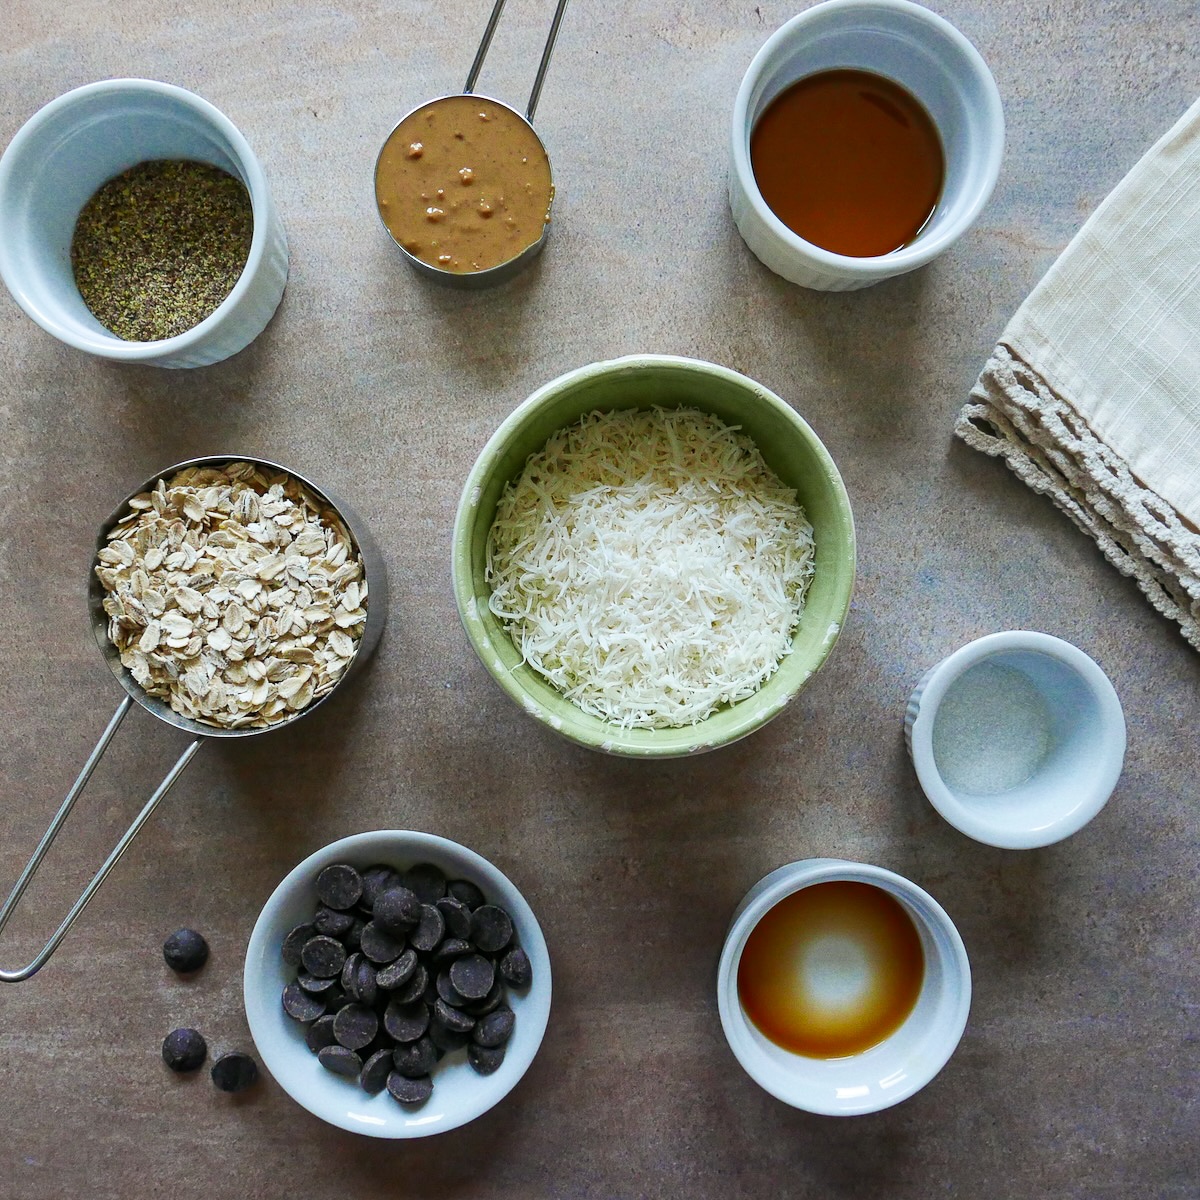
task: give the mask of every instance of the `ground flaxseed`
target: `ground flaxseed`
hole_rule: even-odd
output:
[[[250,197],[242,182],[214,165],[188,160],[158,160],[139,163],[100,187],[80,212],[72,238],[71,258],[75,282],[86,305],[106,328],[125,341],[154,341],[183,334],[211,314],[231,292],[247,261],[253,233],[253,217]]]

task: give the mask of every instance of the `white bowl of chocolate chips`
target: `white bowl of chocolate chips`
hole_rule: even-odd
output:
[[[267,901],[251,935],[244,972],[244,998],[250,1030],[264,1066],[289,1095],[316,1116],[346,1130],[381,1138],[417,1138],[459,1127],[492,1108],[520,1081],[540,1046],[550,1013],[551,973],[545,941],[532,910],[508,878],[480,855],[447,839],[421,832],[384,830],[347,837],[316,851],[289,873]]]

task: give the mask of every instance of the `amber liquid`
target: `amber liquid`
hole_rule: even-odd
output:
[[[887,254],[912,242],[934,211],[942,189],[945,165],[940,137],[927,111],[908,91],[879,74],[841,68],[807,77],[781,93],[765,110],[752,131],[750,146],[752,170],[763,198],[779,219],[799,236],[820,247],[846,256],[869,257]]]
[[[785,898],[768,911],[751,933],[741,955],[737,978],[738,996],[748,1017],[766,1037],[790,1052],[828,1060],[857,1054],[884,1040],[899,1028],[916,1005],[924,979],[925,962],[920,935],[904,907],[884,889],[860,882],[836,881],[811,885]]]

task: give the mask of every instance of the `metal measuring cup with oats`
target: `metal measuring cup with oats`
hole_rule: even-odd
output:
[[[129,500],[129,510],[110,531],[94,570],[103,588],[108,636],[139,687],[185,717],[224,729],[264,728],[288,719],[331,691],[354,659],[366,621],[368,592],[362,558],[338,512],[290,476],[246,462],[186,467]]]

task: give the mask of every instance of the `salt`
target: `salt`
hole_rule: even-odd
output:
[[[954,791],[988,796],[1010,791],[1030,779],[1046,757],[1050,744],[1050,714],[1039,690],[1026,673],[1012,666],[984,661],[968,670],[950,685],[937,712],[932,738],[934,760],[944,782]]]

